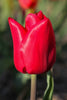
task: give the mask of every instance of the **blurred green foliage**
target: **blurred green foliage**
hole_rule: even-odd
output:
[[[42,10],[45,15],[49,18],[50,18],[51,21],[54,29],[56,32],[61,25],[65,18],[67,14],[67,1],[65,0],[61,0],[63,1],[59,0],[52,1],[50,0],[41,0],[41,4],[39,3],[38,7],[39,9],[37,10]]]

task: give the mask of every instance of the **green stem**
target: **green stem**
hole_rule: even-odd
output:
[[[31,89],[30,100],[36,100],[36,75],[31,75]]]
[[[34,13],[35,11],[35,9],[29,9],[27,10],[26,11],[26,16],[31,13]]]
[[[53,69],[52,69],[48,72],[47,73],[47,87],[44,94],[43,100],[52,100],[54,88],[54,81],[52,73],[53,75]]]

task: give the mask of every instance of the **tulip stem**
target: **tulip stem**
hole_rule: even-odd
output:
[[[36,100],[36,75],[31,75],[31,89],[30,100]]]
[[[35,9],[29,9],[27,10],[26,11],[26,16],[31,13],[34,13],[35,11]]]

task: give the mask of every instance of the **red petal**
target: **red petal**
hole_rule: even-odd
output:
[[[24,28],[22,27],[24,26],[22,26],[17,22],[13,19],[11,18],[8,19],[10,27],[13,40],[14,54],[14,63],[18,71],[22,72],[22,67],[24,67],[24,65],[23,61],[21,57],[20,50],[21,44],[26,33]]]

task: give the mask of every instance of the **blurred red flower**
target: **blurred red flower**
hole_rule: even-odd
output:
[[[37,5],[37,0],[18,0],[20,5],[23,9],[27,9],[35,7],[36,3]]]
[[[9,23],[12,35],[13,40],[14,52],[14,63],[17,70],[23,73],[36,74],[40,74],[47,71],[52,67],[55,62],[56,58],[56,46],[54,33],[50,20],[40,11],[39,13],[33,14],[32,13],[27,16],[25,22],[25,28],[13,19],[11,18],[9,18]]]

